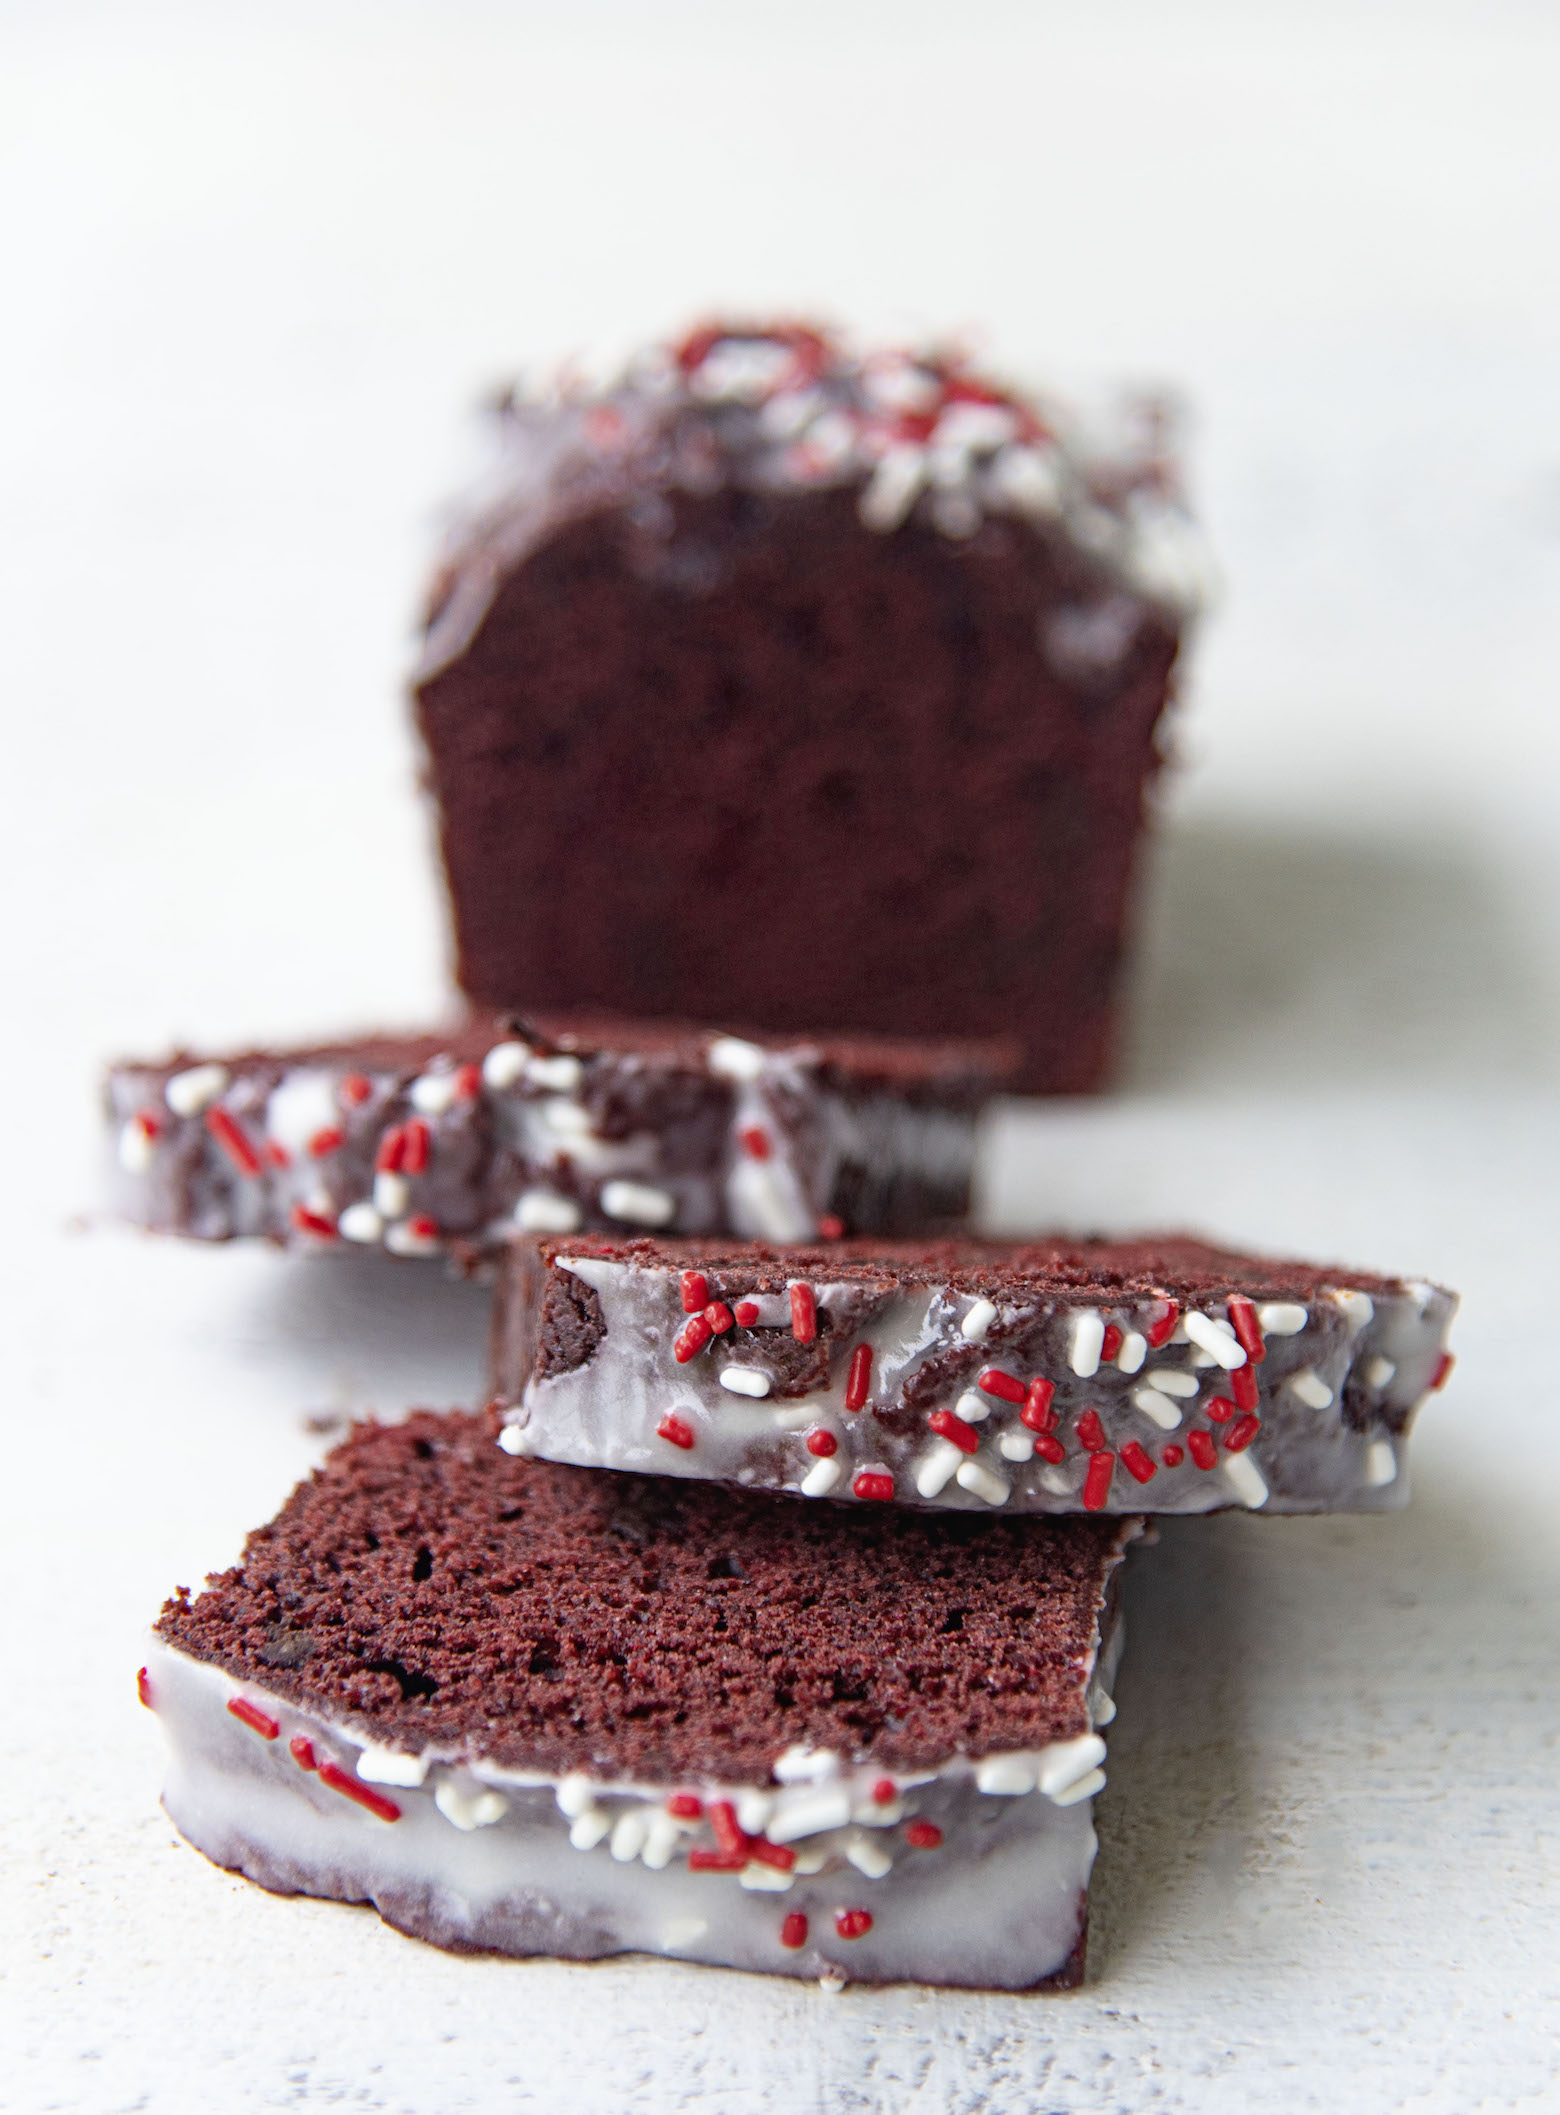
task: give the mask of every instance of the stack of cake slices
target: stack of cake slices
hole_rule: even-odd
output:
[[[945,354],[854,353],[811,327],[716,325],[640,357],[616,384],[517,392],[502,405],[500,468],[458,527],[432,596],[416,696],[440,812],[466,1017],[434,1034],[117,1066],[107,1088],[121,1210],[164,1233],[450,1259],[495,1281],[490,1400],[481,1408],[358,1426],[223,1574],[165,1604],[139,1687],[171,1741],[167,1811],[199,1850],[271,1889],[374,1904],[391,1925],[449,1949],[591,1957],[631,1950],[794,1976],[1029,1989],[1077,1984],[1118,1651],[1121,1564],[1152,1512],[1380,1510],[1406,1498],[1405,1443],[1417,1406],[1446,1379],[1452,1295],[1428,1282],[1238,1255],[1183,1236],[990,1243],[966,1232],[979,1111],[998,1090],[1092,1088],[1106,1061],[1130,874],[1177,649],[1196,598],[1199,563],[1152,410],[1108,444]]]

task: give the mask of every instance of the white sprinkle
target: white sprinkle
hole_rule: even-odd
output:
[[[566,1818],[575,1819],[594,1805],[594,1786],[589,1776],[583,1772],[570,1772],[560,1780],[555,1791],[556,1804]]]
[[[757,1399],[765,1397],[770,1393],[770,1379],[768,1375],[752,1367],[740,1366],[729,1366],[722,1370],[719,1377],[721,1387],[733,1393]]]
[[[800,1744],[794,1744],[784,1749],[771,1765],[771,1774],[782,1784],[817,1784],[831,1781],[839,1775],[840,1760],[836,1752],[828,1749],[819,1750]]]
[[[541,1088],[563,1094],[572,1094],[584,1079],[584,1065],[577,1056],[564,1054],[547,1057],[531,1057],[526,1064],[526,1074],[528,1081]]]
[[[498,1445],[506,1454],[519,1457],[529,1455],[529,1445],[524,1428],[517,1424],[506,1424],[501,1431],[498,1440]]]
[[[647,1839],[649,1831],[649,1816],[641,1804],[622,1811],[612,1826],[609,1844],[610,1854],[616,1862],[629,1863],[637,1859]]]
[[[1083,1310],[1075,1316],[1072,1323],[1069,1361],[1072,1371],[1081,1378],[1092,1378],[1098,1371],[1104,1335],[1104,1325],[1100,1315],[1092,1310]]]
[[[966,1457],[957,1470],[955,1480],[959,1486],[993,1506],[1004,1504],[1010,1494],[1011,1487],[1007,1481],[973,1457]]]
[[[999,1796],[1019,1796],[1034,1791],[1036,1782],[1036,1765],[1033,1757],[1020,1752],[987,1756],[976,1764],[974,1774],[976,1786],[983,1793]]]
[[[1067,1498],[1073,1494],[1073,1485],[1064,1469],[1057,1467],[1049,1467],[1041,1471],[1039,1480],[1043,1488],[1053,1496]]]
[[[807,1429],[820,1422],[819,1413],[809,1398],[799,1403],[792,1403],[777,1407],[774,1413],[774,1421],[777,1428],[787,1431]]]
[[[414,1109],[424,1116],[439,1117],[447,1112],[455,1099],[455,1075],[451,1072],[435,1072],[422,1075],[413,1082],[409,1091],[409,1098]]]
[[[956,1414],[965,1422],[979,1423],[990,1417],[991,1405],[988,1399],[978,1393],[966,1392],[958,1398],[955,1407]]]
[[[600,1199],[601,1209],[606,1216],[626,1223],[656,1227],[668,1225],[676,1216],[678,1202],[670,1193],[652,1186],[615,1178],[603,1186]]]
[[[1146,1378],[1148,1384],[1162,1394],[1188,1399],[1197,1396],[1200,1384],[1196,1376],[1178,1368],[1152,1369]]]
[[[804,1849],[798,1852],[796,1865],[792,1869],[796,1877],[808,1877],[823,1871],[830,1861],[830,1851],[825,1847],[816,1847],[810,1850]]]
[[[941,402],[942,383],[916,362],[897,353],[873,357],[864,364],[861,379],[866,392],[874,404],[897,412],[929,412]]]
[[[982,1341],[998,1316],[998,1310],[994,1303],[986,1299],[979,1299],[974,1302],[962,1319],[960,1326],[962,1335],[970,1341]]]
[[[1405,1288],[1414,1300],[1417,1311],[1422,1315],[1434,1299],[1436,1288],[1425,1281],[1405,1281]]]
[[[438,1252],[440,1245],[438,1236],[427,1234],[404,1222],[388,1228],[383,1237],[383,1245],[391,1253],[407,1257],[430,1255]]]
[[[376,1174],[373,1189],[373,1208],[385,1219],[399,1219],[407,1210],[410,1203],[410,1186],[408,1180],[398,1173],[386,1171]]]
[[[493,1825],[508,1811],[509,1800],[495,1790],[483,1789],[468,1793],[454,1776],[445,1775],[435,1784],[434,1799],[437,1809],[454,1827],[466,1832]]]
[[[1103,1789],[1106,1779],[1104,1771],[1097,1767],[1060,1792],[1052,1795],[1053,1803],[1060,1807],[1069,1807],[1093,1796]]]
[[[884,1877],[893,1867],[893,1858],[884,1849],[881,1843],[863,1831],[852,1834],[845,1842],[844,1854],[849,1863],[866,1877],[873,1879]]]
[[[1289,1377],[1287,1385],[1300,1401],[1313,1409],[1322,1410],[1331,1406],[1334,1399],[1333,1391],[1316,1373],[1313,1368],[1307,1367]]]
[[[1109,1725],[1118,1713],[1113,1697],[1101,1690],[1094,1700],[1091,1716],[1096,1727]]]
[[[829,1495],[840,1481],[844,1471],[841,1459],[837,1456],[820,1457],[803,1478],[799,1487],[801,1494],[810,1497],[823,1497]]]
[[[131,1121],[121,1129],[118,1146],[118,1159],[122,1170],[131,1175],[145,1174],[153,1160],[153,1141],[139,1122]]]
[[[564,1145],[565,1149],[576,1143],[595,1140],[596,1134],[592,1117],[582,1103],[569,1095],[551,1095],[540,1103],[536,1112],[540,1120]]]
[[[1042,1752],[1037,1773],[1038,1790],[1055,1799],[1103,1762],[1106,1752],[1105,1744],[1097,1733],[1088,1733],[1066,1741],[1052,1743]]]
[[[709,1046],[706,1058],[707,1067],[712,1073],[738,1082],[750,1082],[757,1079],[764,1069],[768,1056],[761,1047],[747,1041],[730,1037],[721,1037]]]
[[[794,1170],[784,1154],[763,1162],[742,1153],[732,1164],[727,1179],[727,1198],[732,1224],[745,1237],[783,1243],[806,1241],[815,1235],[815,1217],[803,1198]]]
[[[651,1870],[663,1870],[678,1848],[683,1831],[677,1820],[659,1809],[650,1818],[642,1854],[642,1863]]]
[[[926,465],[926,451],[919,445],[902,443],[890,446],[880,459],[858,502],[858,514],[864,526],[879,533],[888,533],[899,527],[911,510],[924,480]]]
[[[764,1830],[774,1808],[776,1795],[756,1787],[745,1787],[738,1791],[734,1802],[738,1824],[745,1832],[757,1835]]]
[[[587,1851],[594,1848],[607,1836],[613,1825],[611,1815],[602,1808],[593,1805],[588,1807],[572,1822],[569,1832],[570,1843],[576,1850]]]
[[[1374,1317],[1374,1306],[1371,1297],[1362,1291],[1345,1288],[1331,1288],[1327,1296],[1342,1309],[1356,1334],[1365,1327]]]
[[[360,1752],[355,1771],[360,1780],[408,1788],[420,1787],[425,1780],[429,1764],[427,1756],[417,1756],[382,1745],[369,1744]]]
[[[484,1084],[491,1090],[504,1091],[518,1084],[525,1072],[531,1053],[527,1045],[518,1041],[505,1041],[493,1046],[482,1061],[482,1076]]]
[[[1299,1303],[1278,1302],[1264,1304],[1258,1308],[1258,1320],[1263,1336],[1282,1336],[1300,1333],[1306,1327],[1309,1317],[1307,1308]]]
[[[683,1916],[669,1919],[662,1930],[662,1945],[669,1950],[677,1950],[692,1944],[703,1937],[708,1930],[707,1920],[697,1916]]]
[[[1247,1354],[1228,1325],[1193,1310],[1187,1312],[1183,1318],[1189,1340],[1227,1370],[1235,1370],[1247,1363]]]
[[[1269,1495],[1268,1486],[1248,1453],[1244,1451],[1226,1456],[1223,1465],[1226,1478],[1236,1494],[1248,1508],[1256,1509],[1265,1504]]]
[[[918,1495],[928,1500],[938,1496],[957,1472],[964,1459],[962,1451],[950,1441],[938,1439],[916,1465],[914,1483]]]
[[[573,1200],[544,1188],[534,1188],[523,1192],[515,1204],[513,1216],[516,1224],[524,1231],[568,1233],[578,1229],[582,1216],[579,1205]]]
[[[302,1157],[318,1134],[338,1128],[341,1119],[337,1077],[324,1069],[297,1068],[290,1070],[267,1098],[265,1121],[267,1134],[292,1156]]]
[[[750,1860],[741,1870],[738,1875],[739,1884],[747,1890],[780,1892],[788,1890],[794,1884],[794,1871],[784,1871],[756,1860]]]
[[[831,1968],[818,1978],[819,1989],[825,1996],[838,1997],[847,1985],[847,1979],[841,1971],[836,1968]]]
[[[1153,1421],[1161,1429],[1167,1431],[1176,1429],[1182,1423],[1182,1412],[1174,1401],[1154,1387],[1142,1386],[1133,1391],[1131,1399],[1134,1405]]]
[[[200,1114],[215,1101],[228,1085],[230,1075],[225,1067],[215,1062],[199,1065],[171,1076],[165,1084],[164,1094],[168,1107],[177,1115],[188,1118]]]
[[[381,1239],[384,1229],[384,1221],[372,1202],[362,1199],[342,1210],[337,1223],[337,1229],[342,1238],[360,1244],[375,1244]]]
[[[1125,1374],[1134,1374],[1142,1368],[1148,1347],[1145,1336],[1136,1331],[1128,1331],[1124,1336],[1115,1362],[1118,1369]]]
[[[1365,1370],[1365,1378],[1367,1385],[1376,1390],[1385,1390],[1394,1378],[1397,1370],[1394,1362],[1384,1356],[1378,1355],[1370,1361]]]
[[[1000,405],[956,401],[941,412],[933,436],[934,445],[965,451],[983,452],[1000,448],[1015,437],[1017,430],[1016,414],[1010,409]]]
[[[1370,1443],[1366,1449],[1364,1470],[1365,1480],[1368,1485],[1378,1487],[1389,1485],[1396,1479],[1398,1468],[1394,1450],[1390,1442],[1385,1440],[1377,1440]]]
[[[992,465],[991,476],[997,493],[1020,512],[1046,517],[1055,515],[1061,507],[1062,495],[1055,451],[1043,451],[1034,447],[1016,445],[1003,448]]]
[[[845,1825],[850,1820],[850,1797],[845,1787],[836,1784],[783,1794],[769,1824],[768,1835],[772,1842],[785,1843]]]
[[[1032,1459],[1034,1450],[1033,1438],[1028,1432],[1019,1429],[1006,1431],[1000,1435],[998,1442],[999,1451],[1005,1460],[1016,1463],[1024,1463]]]

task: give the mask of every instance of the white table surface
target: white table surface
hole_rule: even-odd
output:
[[[874,7],[315,5],[8,9],[0,17],[0,591],[6,708],[4,1273],[6,1738],[0,1742],[0,2106],[22,2109],[835,2111],[1472,2110],[1560,2106],[1555,1357],[1560,725],[1560,178],[1553,144],[1560,41],[1544,9]],[[114,1051],[417,1019],[442,1001],[442,931],[399,681],[436,506],[468,460],[458,409],[516,361],[656,329],[714,301],[824,307],[869,326],[979,320],[1008,359],[1053,373],[1175,376],[1195,406],[1195,480],[1227,580],[1189,685],[1115,1096],[1003,1114],[988,1158],[991,1223],[1166,1224],[1438,1276],[1464,1290],[1457,1376],[1423,1418],[1413,1508],[1387,1520],[1173,1524],[1133,1587],[1086,1989],[1062,1999],[817,1989],[637,1960],[588,1967],[445,1958],[350,1908],[269,1898],[182,1848],[156,1805],[161,1742],[133,1695],[144,1627],[169,1587],[225,1563],[324,1446],[321,1418],[474,1395],[482,1298],[417,1268],[180,1249],[92,1223],[94,1069]]]

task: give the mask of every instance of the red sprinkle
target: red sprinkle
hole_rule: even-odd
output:
[[[407,1233],[419,1240],[438,1240],[440,1233],[438,1222],[429,1214],[414,1214],[405,1223]]]
[[[714,1333],[711,1325],[702,1312],[692,1316],[673,1343],[674,1356],[678,1363],[687,1363],[707,1345]]]
[[[1047,1379],[1037,1378],[1030,1383],[1025,1397],[1024,1406],[1020,1413],[1020,1421],[1033,1431],[1042,1434],[1051,1432],[1055,1428],[1056,1416],[1053,1407],[1056,1386]]]
[[[867,1934],[872,1929],[874,1920],[870,1912],[860,1908],[849,1908],[838,1911],[834,1920],[837,1933],[842,1939],[853,1940]]]
[[[1045,1460],[1054,1465],[1060,1464],[1065,1458],[1065,1447],[1053,1434],[1048,1432],[1037,1434],[1034,1444],[1035,1452]]]
[[[951,1409],[941,1409],[931,1414],[929,1421],[931,1429],[941,1437],[951,1442],[966,1454],[973,1454],[979,1449],[980,1437],[975,1428],[957,1416]]]
[[[315,1771],[318,1765],[311,1741],[305,1735],[296,1735],[289,1741],[289,1750],[299,1768],[307,1772]]]
[[[216,1140],[240,1174],[251,1178],[261,1173],[261,1161],[250,1141],[229,1112],[218,1104],[207,1109],[205,1120],[206,1130]]]
[[[1217,1459],[1216,1447],[1211,1434],[1198,1428],[1188,1432],[1187,1444],[1194,1463],[1201,1470],[1207,1471],[1215,1467]]]
[[[737,1325],[745,1328],[753,1326],[759,1318],[760,1309],[757,1303],[751,1300],[743,1300],[738,1303],[734,1311],[734,1318]]]
[[[804,1443],[808,1452],[817,1457],[831,1457],[837,1452],[838,1446],[837,1438],[831,1431],[820,1427],[808,1433]]]
[[[680,1294],[683,1311],[690,1314],[698,1313],[710,1303],[711,1295],[706,1273],[694,1270],[685,1270],[680,1275]]]
[[[789,1950],[798,1950],[806,1944],[809,1929],[807,1916],[797,1910],[787,1914],[783,1920],[780,1933],[780,1943]]]
[[[401,1171],[406,1149],[405,1131],[403,1126],[392,1126],[382,1136],[375,1157],[375,1172],[386,1173],[396,1173]]]
[[[368,1078],[358,1073],[350,1073],[343,1076],[338,1087],[339,1098],[349,1106],[359,1106],[368,1100],[372,1093],[372,1084]]]
[[[1108,1498],[1115,1460],[1114,1454],[1109,1451],[1093,1451],[1090,1456],[1089,1465],[1082,1492],[1082,1503],[1085,1510],[1092,1511],[1101,1509]]]
[[[816,1299],[812,1288],[809,1284],[793,1284],[790,1288],[790,1302],[792,1318],[792,1332],[798,1342],[812,1343],[817,1337]]]
[[[267,1165],[280,1170],[284,1170],[291,1166],[291,1157],[283,1146],[278,1141],[268,1140],[264,1148],[264,1159]]]
[[[1175,1443],[1168,1443],[1162,1450],[1161,1458],[1164,1466],[1168,1468],[1174,1468],[1180,1465],[1185,1458],[1183,1448]]]
[[[1438,1391],[1443,1387],[1455,1364],[1455,1356],[1443,1350],[1439,1358],[1428,1385],[1431,1392]]]
[[[745,1126],[739,1134],[740,1143],[749,1156],[756,1160],[763,1161],[771,1157],[773,1148],[769,1135],[761,1126]]]
[[[1231,1295],[1227,1302],[1227,1316],[1237,1339],[1252,1364],[1259,1363],[1265,1358],[1265,1342],[1262,1335],[1255,1305],[1249,1297],[1242,1295]]]
[[[318,1765],[318,1774],[321,1781],[359,1804],[382,1820],[391,1823],[401,1818],[401,1809],[395,1802],[351,1776],[333,1761],[328,1760]]]
[[[1237,1406],[1230,1398],[1214,1397],[1205,1406],[1205,1412],[1211,1423],[1222,1424],[1235,1414]]]
[[[739,1872],[747,1862],[746,1850],[730,1853],[713,1848],[694,1846],[689,1849],[687,1856],[688,1869],[695,1871]]]
[[[695,1434],[686,1422],[674,1414],[668,1413],[656,1427],[657,1436],[684,1450],[691,1450],[695,1444]]]
[[[346,1142],[346,1133],[341,1127],[328,1127],[315,1133],[308,1142],[307,1150],[312,1158],[322,1159],[339,1150]]]
[[[244,1697],[233,1697],[228,1701],[227,1708],[230,1714],[268,1741],[276,1739],[280,1731],[280,1723]]]
[[[431,1134],[429,1124],[421,1117],[413,1117],[403,1128],[404,1144],[400,1171],[409,1176],[421,1175],[428,1166],[431,1144]]]
[[[155,1113],[149,1110],[141,1110],[132,1120],[134,1124],[148,1142],[155,1140],[161,1133],[163,1126],[161,1118]]]
[[[937,1825],[927,1820],[916,1820],[905,1829],[905,1840],[912,1849],[927,1850],[939,1847],[943,1841],[943,1833]]]
[[[665,1808],[668,1814],[675,1818],[685,1820],[699,1819],[703,1811],[703,1801],[696,1795],[689,1793],[677,1793],[668,1797],[665,1803]]]
[[[1146,1484],[1157,1472],[1157,1466],[1138,1442],[1134,1440],[1123,1445],[1120,1451],[1120,1458],[1123,1465],[1139,1484]]]
[[[756,1862],[783,1872],[790,1872],[796,1864],[797,1854],[790,1846],[771,1843],[765,1837],[748,1838],[747,1847],[749,1857]]]
[[[1013,1376],[998,1368],[988,1368],[981,1371],[976,1384],[982,1391],[1013,1404],[1022,1404],[1026,1401],[1027,1391],[1025,1385]]]
[[[843,1220],[835,1214],[825,1214],[818,1220],[817,1231],[819,1238],[832,1241],[843,1237],[845,1228]]]
[[[884,1805],[892,1803],[897,1798],[897,1786],[891,1778],[884,1777],[875,1782],[872,1789],[872,1797],[875,1803]]]
[[[292,1224],[297,1229],[321,1239],[332,1240],[338,1237],[336,1224],[329,1217],[298,1204],[293,1207],[291,1215]]]
[[[1228,1452],[1239,1452],[1248,1447],[1259,1431],[1262,1422],[1255,1414],[1245,1414],[1236,1421],[1225,1436],[1224,1443]]]
[[[859,1343],[853,1351],[848,1371],[844,1400],[845,1409],[850,1412],[859,1411],[865,1405],[870,1385],[873,1356],[871,1346]]]
[[[1248,1360],[1247,1364],[1231,1373],[1228,1378],[1235,1405],[1246,1412],[1256,1410],[1258,1402],[1258,1383],[1253,1364]]]
[[[750,1839],[738,1823],[733,1803],[727,1800],[714,1800],[709,1803],[707,1811],[710,1824],[720,1849],[729,1854],[746,1853]]]
[[[1105,1326],[1099,1361],[1104,1365],[1113,1362],[1120,1352],[1123,1341],[1123,1333],[1118,1325],[1109,1324]]]
[[[481,1067],[475,1063],[464,1063],[456,1069],[453,1082],[453,1098],[458,1101],[470,1101],[478,1098],[482,1084]]]
[[[1107,1446],[1106,1435],[1097,1411],[1091,1407],[1080,1415],[1076,1424],[1077,1437],[1084,1447],[1092,1453],[1104,1450]]]
[[[147,1709],[154,1708],[148,1668],[143,1666],[138,1670],[136,1679],[138,1700]]]
[[[891,1473],[864,1471],[858,1472],[852,1483],[852,1494],[859,1499],[883,1502],[892,1500],[894,1496],[894,1482]]]
[[[1146,1341],[1151,1348],[1160,1348],[1173,1336],[1180,1317],[1179,1304],[1165,1299],[1154,1306],[1153,1317],[1144,1330]]]
[[[724,1333],[733,1327],[734,1317],[730,1308],[723,1302],[716,1301],[710,1303],[703,1311],[703,1318],[708,1322],[713,1333],[717,1335]]]

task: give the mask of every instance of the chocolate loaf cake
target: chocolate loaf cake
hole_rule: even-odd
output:
[[[141,1226],[215,1241],[248,1234],[306,1248],[345,1241],[415,1256],[516,1231],[617,1227],[799,1240],[851,1230],[904,1231],[957,1221],[967,1213],[977,1111],[1014,1062],[1011,1043],[907,1045],[859,1038],[801,1042],[757,1041],[663,1023],[517,1022],[489,1014],[446,1034],[210,1059],[184,1054],[156,1065],[123,1063],[110,1073],[105,1094],[116,1147],[118,1209]]]
[[[513,394],[499,410],[499,465],[457,529],[433,590],[414,688],[454,909],[458,981],[476,1003],[749,1022],[784,1036],[815,1029],[938,1038],[1000,1028],[1022,1038],[1026,1089],[1071,1092],[1096,1086],[1107,1058],[1133,860],[1178,646],[1199,592],[1201,558],[1176,493],[1162,416],[1143,406],[1130,435],[1095,446],[1059,411],[997,386],[953,354],[854,353],[814,328],[719,324],[644,355],[616,385]]]
[[[1443,1344],[1456,1299],[1431,1284],[1225,1252],[1179,1235],[1121,1242],[851,1243],[790,1249],[651,1240],[518,1240],[503,1257],[494,1323],[493,1384],[509,1452],[864,1503],[1031,1513],[1379,1510],[1405,1502],[1404,1446],[1418,1404],[1451,1367]]]
[[[1114,1575],[1137,1522],[1026,1523],[792,1506],[664,1479],[610,1476],[505,1458],[489,1418],[418,1413],[398,1427],[361,1427],[249,1542],[238,1567],[166,1603],[140,1687],[173,1748],[164,1803],[178,1828],[210,1858],[275,1890],[372,1903],[398,1929],[451,1949],[592,1957],[633,1950],[798,1976],[1021,1988],[1075,1984],[1082,1974],[1085,1906],[1115,1650]]]

